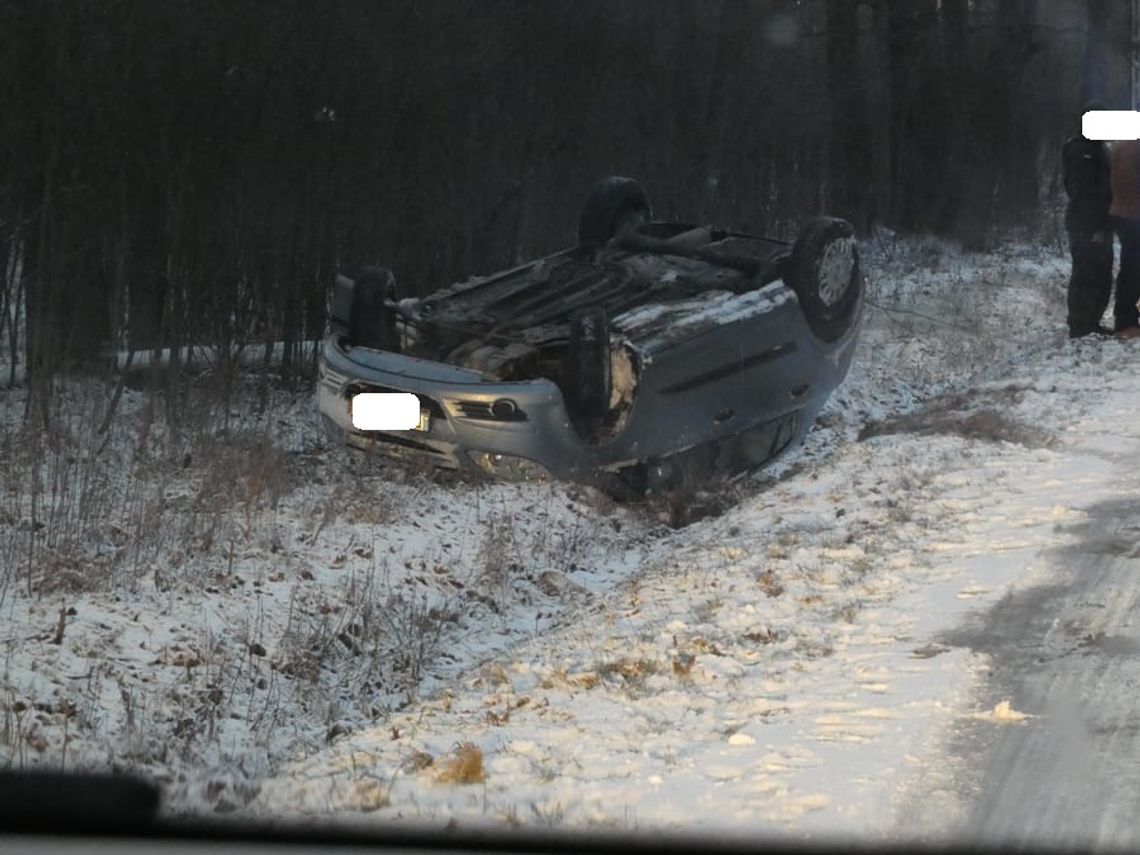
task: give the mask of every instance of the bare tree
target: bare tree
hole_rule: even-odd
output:
[[[876,215],[870,183],[873,170],[869,123],[866,94],[866,79],[859,52],[859,1],[855,0],[832,0],[827,6],[827,74],[830,103],[829,165],[828,176],[832,212],[853,221],[857,229],[865,232]]]
[[[0,344],[19,345],[45,399],[57,371],[102,369],[108,349],[175,348],[208,341],[233,356],[256,341],[285,341],[286,373],[304,376],[301,342],[321,334],[327,295],[336,268],[380,263],[394,268],[404,294],[415,294],[571,241],[578,204],[590,183],[608,173],[634,174],[648,186],[659,213],[793,234],[796,221],[823,211],[850,218],[862,231],[879,219],[902,229],[942,231],[983,246],[1003,228],[1034,225],[1060,115],[1073,114],[1078,86],[1057,85],[1051,68],[1083,67],[1085,93],[1120,88],[1120,32],[1130,0],[1087,0],[1089,33],[1044,50],[1038,4],[1029,0],[559,0],[539,4],[500,0],[337,0],[159,3],[144,0],[0,0],[0,24],[8,49],[0,54],[0,273]],[[172,392],[181,381],[173,369],[161,381]]]

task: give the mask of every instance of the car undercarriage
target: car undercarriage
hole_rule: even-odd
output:
[[[507,271],[458,283],[421,298],[399,298],[394,274],[382,267],[338,275],[322,365],[322,410],[351,444],[438,457],[442,465],[500,474],[486,461],[509,457],[525,470],[596,482],[598,473],[624,473],[640,493],[666,461],[698,456],[709,471],[760,465],[800,438],[849,364],[861,307],[861,281],[854,239],[846,222],[821,218],[811,222],[796,244],[707,226],[651,221],[647,204],[622,209],[624,199],[640,203],[645,193],[630,179],[606,179],[587,200],[576,246]],[[360,431],[345,416],[343,404],[358,394],[415,393],[424,416],[412,431]]]

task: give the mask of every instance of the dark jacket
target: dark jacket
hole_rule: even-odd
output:
[[[1064,186],[1069,200],[1066,211],[1065,224],[1071,239],[1087,239],[1097,232],[1109,229],[1109,211],[1112,200],[1112,191],[1108,153],[1102,142],[1088,140],[1081,134],[1068,139],[1062,150]]]
[[[1140,140],[1121,140],[1114,144],[1111,162],[1112,179],[1111,184],[1112,202],[1110,212],[1112,216],[1134,220],[1140,219]]]

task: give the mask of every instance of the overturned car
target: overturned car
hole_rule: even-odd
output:
[[[863,283],[854,231],[846,221],[819,217],[806,224],[794,243],[699,225],[654,221],[646,191],[633,179],[612,177],[593,187],[580,212],[577,246],[510,270],[451,286],[422,298],[399,298],[391,271],[377,267],[337,277],[320,363],[319,406],[332,435],[355,447],[430,460],[439,466],[513,479],[552,477],[592,484],[624,498],[762,465],[801,440],[850,366],[862,315]],[[420,411],[401,429],[375,429],[358,416],[366,399],[408,399]]]

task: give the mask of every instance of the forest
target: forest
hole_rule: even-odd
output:
[[[656,213],[790,237],[803,219],[822,212],[848,218],[864,236],[876,229],[938,234],[982,250],[1011,235],[1057,239],[1060,143],[1079,129],[1080,105],[1090,96],[1122,108],[1128,101],[1131,3],[1116,0],[272,0],[0,0],[0,110],[5,119],[0,148],[0,362],[14,379],[18,365],[41,394],[62,371],[106,372],[111,354],[161,347],[175,349],[205,342],[232,356],[255,342],[284,341],[284,371],[308,377],[313,355],[302,343],[321,337],[334,272],[364,264],[391,266],[405,295],[418,294],[570,244],[582,195],[604,174],[631,175],[648,187]]]

